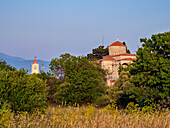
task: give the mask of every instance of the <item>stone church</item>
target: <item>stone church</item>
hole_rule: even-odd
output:
[[[115,80],[119,77],[118,72],[119,67],[120,65],[125,66],[126,66],[131,63],[134,61],[132,60],[136,60],[136,55],[134,54],[130,54],[126,52],[126,46],[122,43],[117,40],[117,41],[113,43],[109,46],[108,45],[109,55],[103,56],[103,59],[98,60],[97,62],[99,62],[101,64],[102,68],[106,69],[108,71],[107,76],[107,84],[108,86],[113,85]]]

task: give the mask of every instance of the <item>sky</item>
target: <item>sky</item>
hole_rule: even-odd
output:
[[[119,41],[126,42],[127,46],[134,55],[141,45],[140,38],[150,37],[154,34],[170,31],[170,0],[0,0],[0,53],[2,53],[13,56],[21,57],[25,59],[34,59],[34,55],[39,59],[49,61],[53,58],[59,57],[61,54],[68,53],[77,56],[86,55],[92,52],[92,49],[101,45],[108,46],[117,40],[117,36],[119,37]]]

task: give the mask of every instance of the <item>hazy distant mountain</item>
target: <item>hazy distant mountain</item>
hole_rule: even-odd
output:
[[[18,57],[11,56],[1,53],[0,54],[0,61],[1,59],[6,61],[7,63],[8,64],[18,69],[19,70],[21,68],[28,69],[29,72],[27,73],[31,73],[31,64],[35,61],[33,60],[26,60],[22,58]],[[40,68],[41,70],[42,64],[44,64],[43,66],[45,67],[44,70],[46,73],[49,69],[49,65],[50,61],[46,61],[40,60],[37,59],[38,64],[39,62]]]

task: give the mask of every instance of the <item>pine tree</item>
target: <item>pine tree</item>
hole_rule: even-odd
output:
[[[87,58],[90,60],[98,59],[102,59],[104,57],[102,56],[109,55],[108,48],[104,48],[104,46],[99,46],[99,47],[92,50],[92,53],[87,54]]]

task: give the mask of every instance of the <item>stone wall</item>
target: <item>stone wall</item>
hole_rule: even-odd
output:
[[[109,55],[113,55],[126,53],[126,46],[109,46]]]

